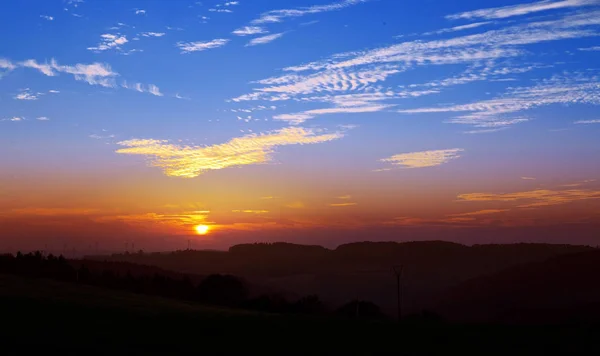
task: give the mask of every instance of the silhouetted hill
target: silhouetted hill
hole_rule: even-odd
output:
[[[541,261],[559,255],[594,250],[590,247],[566,245],[535,244],[487,245],[468,246],[442,241],[397,243],[393,242],[363,242],[342,245],[333,250],[317,246],[305,246],[286,243],[264,244],[248,244],[233,246],[228,252],[208,251],[179,251],[166,253],[120,254],[99,258],[111,261],[124,261],[154,266],[175,271],[205,275],[216,273],[226,273],[242,277],[254,283],[288,291],[291,299],[305,295],[316,294],[329,304],[338,305],[356,299],[373,301],[389,314],[395,313],[396,299],[396,282],[392,272],[392,266],[403,264],[405,268],[403,277],[404,293],[403,303],[407,312],[420,310],[437,294],[460,283],[475,277],[496,272],[520,264]]]
[[[269,314],[196,305],[168,299],[42,279],[0,275],[0,339],[2,355],[51,354],[111,355],[246,354],[384,354],[421,355],[444,354],[476,355],[539,354],[596,354],[600,351],[598,329],[576,327],[530,328],[483,325],[469,326],[438,324],[433,326],[354,320],[350,318],[336,319],[309,316]]]
[[[436,311],[452,320],[479,322],[538,323],[554,323],[592,321],[596,322],[600,321],[600,251],[585,252],[558,256],[545,261],[520,265],[489,275],[474,278],[459,285],[440,296]]]

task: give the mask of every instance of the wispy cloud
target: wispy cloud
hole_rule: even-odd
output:
[[[475,28],[490,24],[493,22],[487,21],[485,22],[481,22],[464,25],[460,26],[456,26],[451,28],[447,28],[439,30],[423,33],[423,35],[427,35],[440,34],[454,32]]]
[[[600,119],[595,119],[597,120],[583,120],[575,121],[574,124],[600,124]]]
[[[600,1],[596,0],[542,0],[544,1],[500,7],[475,10],[446,16],[446,18],[451,20],[480,18],[487,19],[499,19],[525,15],[538,12],[552,10],[596,5],[600,4]]]
[[[295,125],[300,124],[319,115],[349,113],[368,113],[381,111],[392,106],[388,105],[363,105],[361,106],[343,106],[331,108],[318,109],[308,110],[303,112],[291,114],[282,114],[273,116],[273,119],[278,120],[285,121]]]
[[[240,28],[233,31],[232,34],[239,36],[245,36],[268,33],[268,31],[262,27],[254,26],[247,26]]]
[[[458,155],[465,150],[464,149],[454,148],[456,149],[435,150],[414,152],[399,154],[380,160],[382,162],[390,163],[395,166],[399,166],[403,168],[420,168],[437,166],[458,158],[462,156]]]
[[[126,147],[117,150],[117,153],[147,156],[152,166],[161,168],[167,176],[192,178],[198,176],[207,171],[222,169],[230,167],[254,164],[266,163],[270,161],[270,155],[274,152],[274,148],[278,146],[302,144],[315,144],[335,140],[343,137],[343,132],[323,133],[315,130],[300,128],[286,128],[280,130],[258,135],[254,134],[232,139],[229,142],[217,145],[203,147],[199,146],[178,146],[163,140],[143,139],[136,139],[119,142],[119,145]]]
[[[53,21],[54,19],[54,17],[46,15],[40,15],[40,18],[42,18],[49,21]]]
[[[600,11],[594,10],[589,12],[571,14],[551,20],[514,24],[507,27],[476,34],[432,41],[411,41],[373,49],[335,54],[325,60],[284,68],[285,74],[253,82],[253,91],[231,99],[235,102],[248,101],[291,101],[329,104],[324,108],[277,114],[274,119],[298,124],[322,114],[383,111],[394,105],[396,100],[440,93],[445,87],[489,80],[513,80],[507,76],[553,66],[539,64],[515,65],[513,59],[527,53],[526,46],[544,42],[596,36],[596,32],[590,27],[600,25]],[[416,85],[401,86],[401,90],[382,84],[392,76],[420,66],[445,65],[461,64],[470,66],[460,75]],[[474,125],[477,129],[465,133],[483,133],[499,131],[512,125],[528,121],[530,118],[520,115],[502,115],[497,111],[473,110],[472,114],[464,115],[446,122]],[[481,22],[443,30],[450,32],[479,27],[490,22]],[[501,110],[508,110],[512,99],[501,97],[492,105],[502,106]],[[524,100],[512,104],[515,109],[505,114],[518,112]],[[527,92],[513,95],[527,97]],[[555,100],[561,101],[559,94],[554,94]],[[548,93],[538,93],[539,99]],[[593,88],[580,88],[582,92]]]
[[[534,177],[526,177],[524,176],[520,178],[523,180],[536,180],[536,178]]]
[[[433,107],[402,110],[398,112],[407,114],[426,113],[469,112],[468,114],[462,115],[446,121],[452,123],[473,125],[477,127],[497,128],[504,127],[529,120],[523,117],[507,117],[508,114],[512,114],[537,107],[555,104],[571,104],[580,103],[600,105],[600,78],[593,76],[557,76],[546,80],[532,87],[521,87],[510,89],[509,92],[497,98],[466,104],[455,105],[444,107]]]
[[[512,202],[524,202],[519,204],[516,208],[530,208],[565,204],[584,200],[600,198],[600,191],[575,189],[569,190],[544,190],[540,189],[536,190],[511,193],[474,193],[462,194],[458,196],[459,201],[481,201]]]
[[[345,202],[343,203],[333,203],[329,204],[329,206],[334,207],[344,207],[355,206],[358,204],[354,202]]]
[[[341,53],[323,61],[285,68],[284,70],[298,72],[313,70],[347,68],[367,65],[389,63],[398,63],[406,66],[423,65],[435,65],[469,63],[485,60],[514,57],[524,54],[517,47],[531,44],[575,38],[597,36],[596,32],[584,28],[588,26],[600,25],[600,11],[596,10],[567,16],[556,20],[526,23],[466,36],[426,42],[420,41],[412,41],[364,51]]]
[[[183,96],[178,93],[177,92],[174,96],[175,98],[183,100],[192,100],[188,97]]]
[[[14,99],[19,100],[38,100],[40,95],[43,95],[43,93],[35,93],[31,92],[31,90],[27,88],[28,89],[23,89],[20,93],[15,96],[14,95]]]
[[[286,33],[276,33],[278,34],[273,34],[265,36],[255,38],[249,41],[246,46],[252,46],[266,44],[271,42],[282,37]]]
[[[182,50],[182,54],[211,49],[220,47],[225,45],[230,41],[227,39],[215,39],[211,41],[201,42],[202,41],[194,42],[180,42],[175,45]]]
[[[147,37],[161,37],[165,35],[165,33],[159,32],[144,32],[140,33],[140,36]]]
[[[158,96],[163,96],[163,95],[160,91],[160,90],[156,85],[150,84],[148,87],[148,92],[153,95]]]
[[[22,117],[15,116],[13,117],[2,119],[0,119],[0,121],[5,121],[16,122],[20,122],[26,120],[24,119],[26,118]]]
[[[595,46],[591,47],[583,48],[578,48],[579,51],[600,51],[600,46]]]
[[[511,209],[486,209],[482,210],[463,213],[451,214],[447,216],[456,217],[465,217],[474,216],[487,215],[500,213],[509,211]]]
[[[13,70],[17,68],[17,65],[6,59],[2,58],[0,58],[0,69],[2,69]]]
[[[135,12],[136,15],[144,15],[146,14],[146,10],[142,9],[136,9]]]
[[[37,117],[36,120],[41,121],[49,121],[51,120],[47,117],[43,116],[39,117]]]
[[[160,90],[156,85],[152,84],[147,85],[147,86],[141,83],[129,83],[125,81],[121,82],[121,87],[128,89],[137,91],[143,93],[148,93],[157,96],[163,96],[163,95],[160,91]]]
[[[392,66],[380,66],[353,72],[343,70],[329,70],[320,72],[307,76],[295,75],[295,74],[269,78],[254,83],[265,85],[265,87],[259,88],[255,88],[255,93],[233,99],[235,101],[266,99],[272,94],[282,94],[290,96],[306,95],[325,92],[336,93],[341,93],[365,90],[368,85],[383,81],[389,76],[400,72],[401,70]]]
[[[96,52],[100,52],[113,49],[117,50],[121,50],[121,45],[127,43],[128,41],[125,35],[115,34],[103,34],[99,37],[101,37],[101,42],[95,47],[87,47],[88,50]]]
[[[112,71],[111,67],[107,64],[99,63],[67,65],[61,65],[56,61],[53,58],[50,63],[38,63],[36,60],[30,59],[19,63],[20,67],[30,68],[35,69],[47,76],[55,76],[61,73],[65,73],[73,75],[76,81],[84,81],[91,85],[99,85],[107,87],[115,87],[114,78],[119,74]]]
[[[270,212],[267,210],[232,210],[233,213],[239,213],[256,214],[266,214]]]
[[[358,4],[366,2],[370,0],[345,0],[339,2],[323,5],[316,5],[308,7],[303,7],[292,9],[286,9],[274,10],[263,13],[259,18],[252,21],[253,24],[274,23],[282,22],[285,18],[306,16],[305,15],[339,10]]]
[[[208,11],[210,12],[225,13],[232,13],[233,11],[229,9],[210,8]]]

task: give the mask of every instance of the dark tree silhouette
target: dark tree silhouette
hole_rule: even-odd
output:
[[[326,309],[324,304],[317,295],[310,295],[302,298],[295,302],[292,307],[292,311],[296,313],[307,314],[321,314],[325,313]]]
[[[242,280],[234,276],[215,274],[216,275],[211,275],[202,280],[198,287],[198,295],[200,300],[207,303],[226,306],[237,306],[241,305],[243,301],[247,299],[249,293],[245,284]]]
[[[373,303],[368,301],[354,300],[342,306],[336,310],[335,314],[341,317],[346,318],[368,320],[384,319],[385,317],[378,306]]]

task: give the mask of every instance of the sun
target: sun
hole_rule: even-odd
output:
[[[207,225],[197,225],[195,228],[196,232],[200,235],[204,235],[208,233],[210,229],[211,228]]]

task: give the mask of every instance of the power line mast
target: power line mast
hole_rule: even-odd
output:
[[[402,265],[391,267],[396,277],[397,291],[397,320],[400,321],[402,316],[401,301],[402,294],[401,293],[401,279],[404,268],[405,267]]]

